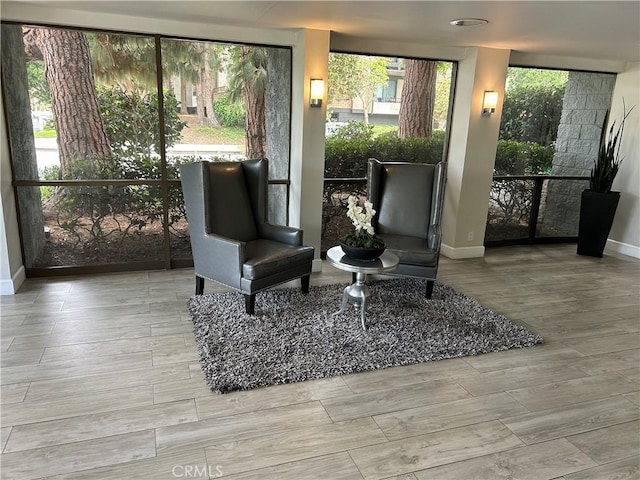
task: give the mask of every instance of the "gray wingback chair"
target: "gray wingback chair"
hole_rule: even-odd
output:
[[[204,278],[212,280],[241,291],[245,297],[246,312],[253,315],[255,307],[255,294],[260,291],[300,277],[303,294],[308,292],[314,252],[314,248],[302,245],[303,230],[268,223],[266,217],[267,208],[268,162],[265,158],[238,162],[199,162],[180,166],[181,181],[190,233],[196,279],[196,295],[202,295],[204,288]]]
[[[368,198],[376,212],[373,222],[375,232],[383,238],[388,250],[399,257],[399,266],[389,274],[423,278],[427,279],[426,297],[430,299],[437,273],[441,241],[441,223],[447,165],[445,161],[437,164],[421,164],[397,162],[381,162],[375,159],[369,159],[367,183],[368,189]]]

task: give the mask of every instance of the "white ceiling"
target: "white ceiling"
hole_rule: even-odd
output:
[[[281,28],[316,28],[361,38],[443,46],[481,46],[513,50],[526,53],[621,61],[640,61],[640,1],[351,1],[193,1],[185,0],[163,1],[103,0],[87,1],[39,1],[28,3],[90,11],[96,13],[115,13],[164,19],[205,22],[213,24]],[[483,26],[463,28],[449,26],[450,19],[461,18],[485,18],[489,23]]]

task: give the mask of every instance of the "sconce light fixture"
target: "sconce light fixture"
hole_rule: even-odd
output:
[[[313,77],[310,81],[310,106],[318,108],[322,106],[322,103],[324,95],[324,79],[313,79]]]
[[[485,91],[483,99],[483,106],[482,115],[488,116],[495,112],[498,100],[498,93],[494,91]]]

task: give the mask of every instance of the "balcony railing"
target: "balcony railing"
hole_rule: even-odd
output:
[[[542,243],[560,243],[577,241],[577,233],[581,191],[588,187],[589,178],[577,176],[523,175],[509,175],[505,176],[494,176],[489,201],[489,206],[484,245],[488,247],[497,246]]]
[[[323,199],[323,208],[321,238],[321,252],[323,255],[331,247],[338,244],[339,238],[343,235],[350,232],[352,228],[351,221],[346,217],[347,205],[347,200],[350,195],[366,196],[366,178],[324,178]]]
[[[580,199],[581,191],[588,187],[589,178],[580,176],[516,175],[512,176],[494,176],[489,201],[489,207],[484,244],[488,247],[523,244],[576,242],[577,238]],[[351,230],[351,224],[346,215],[346,203],[349,195],[366,196],[366,178],[324,178],[324,185],[322,236],[322,252],[338,243],[339,237]]]
[[[376,102],[381,103],[400,103],[401,101],[402,100],[398,97],[376,97]]]

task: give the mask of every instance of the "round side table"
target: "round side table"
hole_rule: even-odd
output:
[[[350,258],[345,255],[340,246],[334,246],[327,251],[326,259],[329,264],[341,270],[351,272],[356,274],[356,282],[344,289],[341,307],[334,315],[338,315],[343,313],[349,303],[355,305],[360,311],[362,328],[366,330],[365,318],[366,314],[367,299],[370,295],[369,288],[365,285],[367,274],[378,274],[392,270],[396,268],[399,262],[398,258],[395,254],[385,251],[377,260],[371,261],[363,261]]]

